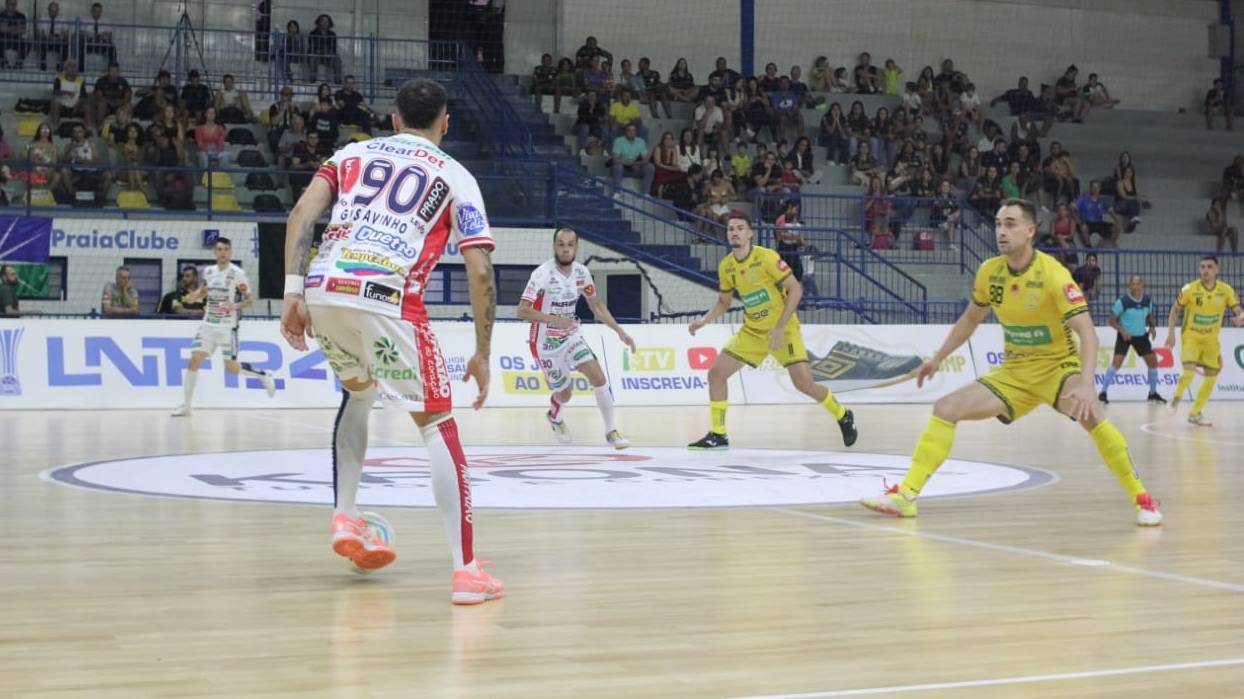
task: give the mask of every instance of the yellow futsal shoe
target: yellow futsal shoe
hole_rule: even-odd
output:
[[[882,495],[873,497],[865,497],[860,499],[860,504],[869,509],[885,514],[902,518],[912,518],[917,516],[917,507],[914,501],[910,500],[899,492],[899,485],[888,486]]]

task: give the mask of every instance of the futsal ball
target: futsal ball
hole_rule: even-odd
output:
[[[359,515],[367,524],[370,531],[378,540],[391,547],[395,545],[396,533],[391,524],[380,514],[368,511],[362,511]],[[347,559],[347,562],[354,572],[364,576],[374,571],[359,567]]]

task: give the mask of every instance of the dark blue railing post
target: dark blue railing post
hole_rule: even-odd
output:
[[[370,33],[367,38],[367,63],[368,101],[374,104],[376,97],[377,71],[376,34]],[[428,50],[431,51],[430,45]]]
[[[836,273],[835,288],[835,297],[842,298],[842,284],[843,238],[846,236],[840,230],[836,235],[836,260],[835,269]]]
[[[552,226],[557,226],[558,218],[558,199],[557,195],[558,181],[558,176],[557,169],[554,162],[550,161],[547,164],[548,172],[547,189],[546,193],[547,203],[547,211]]]

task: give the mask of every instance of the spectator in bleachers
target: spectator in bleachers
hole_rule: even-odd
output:
[[[874,176],[867,181],[867,198],[864,206],[863,215],[864,231],[872,241],[874,247],[879,247],[889,248],[892,243],[879,243],[875,239],[885,236],[890,236],[890,222],[893,206],[893,199],[886,194],[884,185],[880,177]],[[865,147],[866,143],[860,146]]]
[[[945,178],[938,182],[938,187],[935,200],[931,205],[929,220],[930,226],[941,230],[949,247],[955,250],[959,225],[962,216],[960,203],[954,194],[951,182]]]
[[[1244,155],[1238,155],[1234,157],[1232,164],[1224,168],[1222,175],[1222,196],[1232,200],[1240,199],[1244,192]]]
[[[696,141],[695,131],[691,128],[684,128],[680,133],[678,143],[678,152],[677,157],[679,170],[684,173],[688,172],[693,165],[703,165],[700,148]]]
[[[818,144],[827,148],[827,161],[840,166],[845,164],[850,157],[850,150],[849,129],[839,103],[833,102],[825,115],[821,118]]]
[[[733,87],[743,78],[738,72],[728,67],[727,59],[723,57],[718,57],[715,62],[715,70],[708,75],[710,81],[715,77],[719,79],[723,87]]]
[[[779,164],[782,169],[780,180],[782,187],[781,191],[787,201],[793,198],[797,200],[802,187],[804,183],[802,173],[795,168],[795,164],[787,157],[779,157]]]
[[[587,68],[590,63],[593,59],[601,59],[612,61],[614,56],[608,51],[599,46],[596,37],[592,36],[588,36],[585,41],[585,44],[576,51],[575,56],[576,67],[580,69]]]
[[[176,110],[171,104],[167,104],[161,113],[153,119],[149,130],[163,132],[173,146],[179,153],[184,165],[186,158],[186,125],[177,115]]]
[[[810,86],[812,90],[823,92],[830,92],[833,74],[833,70],[828,61],[827,56],[817,56],[809,75]]]
[[[1042,162],[1043,176],[1043,190],[1050,198],[1053,205],[1061,201],[1069,201],[1076,198],[1079,194],[1079,183],[1075,176],[1074,167],[1069,154],[1064,151],[1060,142],[1055,141],[1050,144],[1050,153]]]
[[[302,64],[306,61],[305,50],[305,38],[301,31],[299,23],[295,20],[290,20],[286,26],[286,32],[282,35],[275,37],[272,42],[274,57],[281,75],[288,82],[292,82],[294,78],[291,67],[296,64]]]
[[[180,101],[183,112],[182,120],[196,123],[202,120],[205,110],[212,105],[213,99],[211,92],[207,85],[202,83],[200,72],[196,69],[191,69],[188,74],[188,83],[183,86],[180,97]]]
[[[268,108],[269,121],[268,142],[271,150],[275,155],[277,152],[277,145],[283,133],[290,128],[294,116],[299,115],[299,111],[293,102],[293,91],[291,87],[285,85],[281,90],[277,101]]]
[[[5,0],[4,10],[0,12],[0,68],[18,70],[22,68],[24,58],[29,51],[29,42],[26,37],[27,31],[27,20],[25,14],[17,10],[17,0]],[[8,54],[11,50],[15,55],[14,63],[8,60]]]
[[[956,188],[968,194],[974,190],[976,182],[984,173],[984,169],[978,148],[971,146],[960,160],[956,181]]]
[[[193,208],[193,184],[187,172],[181,169],[185,167],[186,163],[184,150],[175,145],[166,129],[157,127],[151,130],[151,139],[145,153],[145,164],[166,169],[152,171],[151,184],[157,200],[160,206],[167,209],[182,210]]]
[[[585,144],[579,151],[580,159],[602,157],[607,156],[604,146],[599,137],[595,136],[590,136]]]
[[[127,266],[118,266],[115,273],[114,282],[107,283],[102,290],[101,299],[101,311],[103,315],[112,317],[134,315],[140,312],[139,301],[137,291],[131,281],[131,272]]]
[[[926,199],[936,197],[938,193],[940,181],[929,168],[924,168],[919,170],[912,192],[913,196]]]
[[[748,176],[753,164],[752,159],[749,154],[747,144],[740,140],[736,145],[735,153],[731,155],[730,159],[729,168],[730,179],[735,189],[746,188]]]
[[[604,130],[608,116],[604,103],[600,101],[598,94],[594,91],[588,91],[583,95],[578,106],[575,127],[579,149],[585,149],[589,136],[604,139]]]
[[[856,92],[864,94],[875,94],[882,91],[882,85],[879,73],[876,67],[871,64],[871,56],[867,51],[858,55],[857,64],[854,69],[853,74]]]
[[[330,146],[335,147],[340,136],[339,119],[330,99],[320,98],[317,110],[311,114],[308,122],[310,129],[318,134],[320,143]]]
[[[811,148],[810,141],[806,136],[800,136],[797,140],[789,158],[804,181],[813,184],[819,183],[821,179],[821,173],[815,169],[814,154]]]
[[[671,93],[668,86],[661,81],[659,72],[651,68],[649,58],[643,56],[638,63],[638,75],[643,81],[647,103],[653,118],[657,118],[658,114],[656,106],[659,101],[662,105],[667,119],[672,118],[672,114],[670,106]]]
[[[871,121],[865,111],[862,102],[856,100],[852,104],[846,118],[846,122],[849,133],[849,143],[851,152],[858,152],[858,145],[862,142],[870,142],[872,137],[871,126]]]
[[[39,48],[40,70],[47,70],[46,56],[50,51],[57,54],[57,61],[54,65],[55,71],[60,72],[63,68],[63,63],[68,57],[68,36],[71,23],[59,18],[59,2],[52,1],[46,5],[46,18],[38,21],[36,29],[36,38]]]
[[[1021,115],[1012,123],[1010,132],[1012,144],[1016,147],[1020,144],[1027,144],[1032,152],[1039,153],[1040,149],[1039,138],[1043,137],[1043,132],[1036,124],[1031,113],[1026,113]]]
[[[53,140],[53,132],[50,125],[45,122],[39,124],[34,136],[24,149],[23,158],[33,166],[28,176],[28,186],[33,189],[46,189],[56,195],[64,191],[61,172],[55,166],[61,157]]]
[[[164,295],[155,310],[156,314],[175,315],[197,315],[202,314],[205,306],[205,299],[199,300],[194,300],[193,292],[197,291],[200,285],[197,267],[193,265],[187,265],[182,269],[178,279],[176,289]]]
[[[991,119],[984,121],[980,128],[981,137],[977,143],[977,148],[983,155],[993,150],[994,142],[1000,138],[1004,138],[1004,134],[998,123]]]
[[[87,54],[104,55],[108,63],[113,63],[117,61],[116,50],[112,38],[112,32],[107,30],[102,18],[103,12],[102,3],[96,2],[90,6],[90,18],[80,18],[79,23],[80,29],[78,37],[78,56],[84,59]]]
[[[1213,117],[1220,113],[1224,118],[1227,130],[1233,130],[1234,109],[1231,98],[1226,89],[1222,79],[1215,79],[1212,88],[1208,91],[1204,100],[1203,107],[1207,129],[1213,130]]]
[[[1075,270],[1072,275],[1073,279],[1079,286],[1085,297],[1090,301],[1096,300],[1099,290],[1096,285],[1102,269],[1098,266],[1098,256],[1094,253],[1089,253],[1086,257],[1086,263]]]
[[[53,129],[58,127],[61,119],[65,117],[88,118],[88,112],[86,105],[88,100],[84,76],[78,72],[76,60],[66,60],[64,64],[64,71],[54,78],[50,108],[50,115]]]
[[[1080,97],[1080,90],[1077,82],[1078,68],[1073,64],[1068,66],[1064,73],[1056,82],[1054,86],[1054,93],[1055,101],[1059,108],[1060,114],[1071,116],[1077,114]]]
[[[275,150],[276,158],[279,170],[289,170],[295,146],[306,140],[306,130],[305,121],[301,115],[296,113],[292,118],[290,127],[283,132]]]
[[[746,119],[742,114],[746,104],[744,92],[744,83],[742,79],[729,86],[723,85],[715,94],[718,106],[722,109],[725,121],[725,129],[724,134],[727,140],[738,139],[744,130]]]
[[[819,105],[824,104],[825,100],[824,96],[819,96],[815,97],[811,95],[809,86],[801,80],[802,74],[801,66],[795,65],[791,67],[789,77],[791,91],[795,93],[802,108],[815,108]]]
[[[916,147],[915,141],[909,140],[904,141],[892,162],[904,162],[908,169],[909,173],[913,175],[924,168],[925,164],[925,156],[924,151]]]
[[[1009,114],[1017,117],[1030,111],[1035,101],[1035,97],[1029,88],[1029,79],[1025,76],[1021,76],[1018,81],[1017,86],[990,100],[989,107],[994,107],[1000,102],[1007,102]]]
[[[758,79],[760,88],[767,96],[778,89],[781,76],[778,73],[777,64],[770,62],[765,65],[763,74]]]
[[[206,169],[213,166],[224,169],[230,168],[230,159],[226,144],[224,127],[216,121],[216,111],[214,107],[209,106],[204,113],[203,121],[195,127],[194,134],[200,167]]]
[[[1074,121],[1078,123],[1083,121],[1084,116],[1093,109],[1111,109],[1119,104],[1120,100],[1112,98],[1107,88],[1099,79],[1097,73],[1090,73],[1087,82],[1081,89],[1081,93],[1077,103]]]
[[[804,124],[801,108],[802,102],[798,94],[792,90],[789,78],[784,76],[779,79],[778,87],[770,96],[773,114],[775,119],[780,139],[788,138],[788,131],[793,131],[796,136],[803,134]]]
[[[1040,95],[1030,116],[1035,120],[1039,118],[1042,123],[1040,134],[1041,138],[1048,135],[1059,115],[1060,109],[1056,92],[1053,86],[1042,83]]]
[[[884,94],[897,97],[900,93],[901,78],[903,71],[892,58],[886,59],[882,73],[882,82]]]
[[[95,170],[94,167],[104,164],[96,144],[87,134],[86,127],[77,123],[72,128],[70,141],[66,144],[61,160],[70,166],[67,182],[71,198],[76,200],[78,192],[93,192],[96,205],[102,204],[104,196],[110,188],[112,177],[110,172]]]
[[[343,87],[335,93],[336,108],[340,124],[350,124],[358,127],[366,133],[371,134],[375,120],[375,114],[361,93],[357,90],[354,76],[348,74],[344,79]]]
[[[940,142],[930,147],[929,156],[927,161],[927,165],[931,172],[939,179],[943,179],[948,177],[950,172],[950,158],[944,147]]]
[[[1216,252],[1221,253],[1229,240],[1232,253],[1238,252],[1238,228],[1228,225],[1226,209],[1226,199],[1222,197],[1214,197],[1205,218],[1209,234],[1216,237]]]
[[[331,17],[327,14],[320,14],[315,20],[314,27],[307,36],[307,52],[313,80],[317,77],[318,67],[322,64],[328,66],[333,76],[333,82],[340,83],[342,76],[342,64],[338,54],[337,37],[333,29],[334,23]]]
[[[679,211],[699,213],[698,209],[703,202],[702,183],[704,171],[700,165],[693,165],[684,178],[672,182],[665,188],[664,195]],[[697,222],[696,227],[703,232],[703,228]]]
[[[860,186],[871,186],[869,182],[883,172],[882,168],[871,152],[871,146],[867,140],[858,141],[855,155],[850,161],[850,178],[853,183]]]
[[[871,143],[874,152],[878,160],[883,166],[887,166],[894,162],[896,154],[895,142],[896,142],[895,126],[887,107],[879,107],[870,123]]]
[[[1006,173],[1001,180],[1000,187],[1003,198],[1024,198],[1024,187],[1026,183],[1021,165],[1018,161],[1010,161],[1006,163],[1007,168]]]
[[[964,90],[959,97],[959,107],[963,114],[964,118],[975,125],[978,131],[982,129],[984,118],[984,114],[980,97],[976,93],[976,87],[974,83],[968,83],[964,86]]]
[[[776,213],[779,200],[778,195],[783,191],[783,185],[781,181],[782,169],[777,162],[775,152],[766,152],[753,167],[750,173],[750,193],[753,206],[753,216],[759,219],[771,220]]]
[[[131,122],[121,131],[121,136],[124,140],[118,145],[118,156],[117,161],[126,167],[119,176],[121,189],[140,190],[144,188],[144,177],[140,169],[143,146],[142,145],[142,132],[137,123]]]
[[[247,92],[235,86],[235,77],[231,74],[225,74],[222,79],[221,87],[214,93],[213,104],[222,123],[234,124],[239,123],[249,123],[254,121],[254,114],[252,110]],[[347,87],[351,85],[351,79],[346,80]]]
[[[129,105],[133,96],[133,92],[127,80],[121,76],[119,65],[114,62],[109,64],[106,74],[98,79],[95,84],[93,93],[94,123],[101,125],[123,105]]]
[[[12,315],[20,313],[20,304],[18,296],[19,279],[15,266],[7,264],[0,264],[0,315]]]
[[[1123,168],[1122,173],[1115,185],[1115,195],[1111,210],[1116,231],[1132,233],[1141,220],[1142,201],[1138,193],[1135,181],[1135,169],[1129,165]]]
[[[917,84],[912,82],[907,82],[904,87],[904,91],[902,97],[903,108],[909,116],[924,115],[926,112],[921,95],[919,94]]]
[[[295,201],[300,197],[303,191],[310,183],[323,158],[320,153],[320,142],[318,133],[312,130],[307,130],[305,140],[296,143],[290,155],[288,168],[296,173],[288,176],[292,197]]]
[[[679,58],[669,76],[667,82],[672,98],[684,102],[693,102],[698,95],[698,90],[693,76],[690,72],[685,58]]]
[[[1069,262],[1073,263],[1077,261],[1075,255],[1071,250],[1075,243],[1076,222],[1072,216],[1070,207],[1066,204],[1059,204],[1056,209],[1055,216],[1049,220],[1047,236],[1042,242],[1046,245],[1058,247],[1058,257],[1065,264]]]
[[[642,105],[646,103],[646,87],[641,77],[635,73],[632,62],[628,59],[623,59],[620,65],[619,74],[617,80],[619,87],[624,87],[630,90],[635,99]]]
[[[136,94],[138,101],[134,108],[134,117],[143,121],[149,121],[162,111],[166,104],[177,105],[177,89],[172,83],[170,73],[166,70],[161,69],[158,73],[155,81],[151,87],[138,90]]]
[[[539,100],[543,95],[554,95],[554,113],[560,113],[561,92],[558,88],[557,77],[558,69],[554,64],[552,54],[544,53],[541,58],[541,63],[533,69],[530,93]]]
[[[967,82],[966,75],[954,68],[953,59],[944,59],[941,65],[941,71],[933,78],[932,85],[939,111],[947,113],[954,111],[954,104],[962,93]]]
[[[753,142],[760,142],[760,135],[763,129],[767,128],[773,141],[780,140],[771,115],[771,106],[767,94],[761,90],[758,80],[754,77],[747,80],[744,92],[744,103],[743,112],[746,125],[743,135]]]
[[[104,133],[110,145],[114,147],[118,152],[127,139],[126,132],[129,126],[138,124],[132,120],[131,107],[127,104],[123,104],[117,110],[110,123],[105,125]],[[141,126],[139,132],[139,146],[143,145]]]
[[[623,177],[627,175],[642,178],[642,186],[639,191],[646,193],[650,191],[655,174],[655,167],[650,161],[648,148],[645,140],[639,137],[636,124],[632,123],[625,127],[623,134],[613,140],[611,148],[611,174],[614,187],[621,188]]]
[[[601,67],[600,58],[591,58],[585,67],[578,69],[577,74],[577,83],[579,91],[599,93],[603,101],[608,101],[611,96],[605,88],[605,74]]]
[[[1081,195],[1075,199],[1072,206],[1074,215],[1078,223],[1080,239],[1084,247],[1093,247],[1091,236],[1096,233],[1099,237],[1099,244],[1103,245],[1108,241],[1113,244],[1118,235],[1118,231],[1113,224],[1105,219],[1105,215],[1109,206],[1109,200],[1101,195],[1101,183],[1094,179],[1090,184],[1089,192]]]
[[[917,93],[920,97],[924,108],[924,114],[936,114],[940,113],[940,104],[934,84],[936,77],[932,67],[926,65],[922,70],[917,80]]]
[[[652,148],[649,158],[655,169],[651,188],[648,193],[656,197],[663,197],[665,186],[684,177],[682,170],[679,167],[679,151],[672,132],[667,131],[662,134],[661,140]]]
[[[625,88],[620,91],[619,98],[608,107],[608,126],[606,138],[611,141],[622,134],[628,126],[633,125],[640,138],[646,140],[648,135],[647,130],[642,121],[639,103],[634,101],[629,89]]]
[[[705,154],[702,162],[706,173],[712,172],[722,168],[723,161],[716,146],[710,146],[705,150]]]
[[[853,91],[851,86],[848,82],[848,70],[844,67],[839,67],[833,70],[830,85],[830,92],[848,93]]]
[[[913,195],[914,173],[909,169],[907,160],[897,160],[885,175],[885,188],[887,193],[899,197],[908,197]]]
[[[602,91],[611,101],[616,98],[618,85],[616,78],[613,72],[612,63],[609,61],[601,61],[602,85]]]
[[[799,201],[791,200],[786,203],[784,210],[774,223],[775,248],[782,260],[787,264],[796,280],[802,281],[804,274],[801,258],[801,253],[806,244],[801,231],[802,225],[799,215]]]
[[[728,219],[730,208],[730,203],[738,198],[737,190],[725,176],[721,169],[713,170],[704,192],[702,208],[696,212],[702,217],[724,226]]]
[[[993,166],[997,168],[1000,172],[1008,172],[1011,159],[1006,142],[1003,138],[999,137],[994,140],[992,148],[981,156],[982,165],[986,167]]]

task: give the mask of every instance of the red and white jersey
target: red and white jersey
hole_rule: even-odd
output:
[[[250,294],[249,280],[244,270],[237,264],[231,263],[222,269],[216,263],[203,268],[201,274],[202,284],[206,289],[203,324],[230,328],[238,325],[239,313],[236,306],[239,302],[239,295],[246,296]],[[231,310],[225,311],[225,303],[235,305]]]
[[[585,265],[574,262],[568,274],[560,271],[555,259],[550,259],[533,271],[520,300],[531,302],[536,310],[551,315],[575,319],[575,323],[570,329],[557,329],[540,322],[532,322],[530,338],[533,348],[550,343],[555,344],[577,332],[579,327],[575,313],[578,300],[581,295],[591,299],[595,298],[596,292],[592,275]]]
[[[449,243],[464,249],[477,246],[494,247],[480,189],[474,177],[460,164],[426,138],[402,133],[343,146],[315,174],[330,186],[336,198],[318,253],[311,262],[305,282],[305,297],[309,304],[343,306],[424,323],[428,316],[422,298],[430,275]]]

